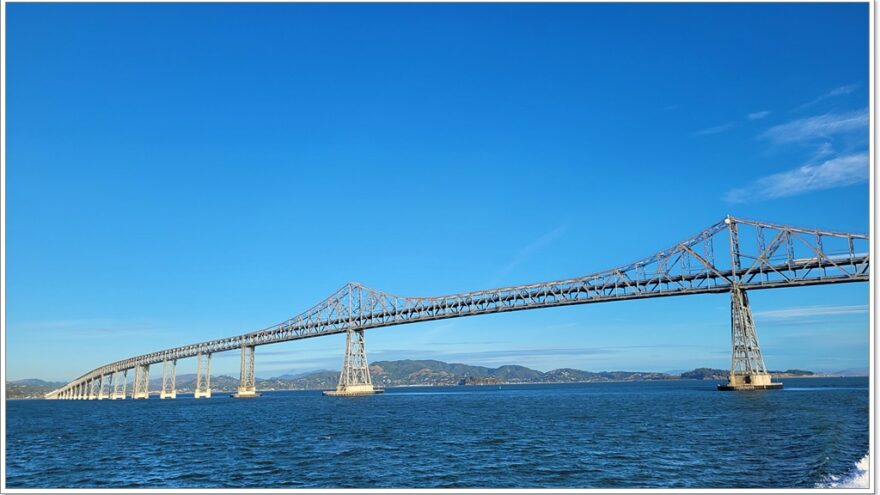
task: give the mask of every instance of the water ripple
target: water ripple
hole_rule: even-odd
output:
[[[254,487],[279,488],[364,487],[503,488],[526,487],[573,488],[722,488],[839,486],[859,476],[851,474],[868,450],[868,392],[866,379],[798,379],[797,387],[780,392],[729,394],[715,393],[712,382],[637,383],[506,387],[502,390],[459,387],[436,389],[390,389],[383,395],[351,400],[325,398],[314,392],[268,393],[257,401],[238,401],[222,397],[207,401],[182,398],[172,401],[8,401],[7,406],[7,486],[18,488],[83,488]]]

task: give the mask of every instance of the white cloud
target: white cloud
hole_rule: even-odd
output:
[[[810,142],[819,139],[827,139],[836,134],[866,129],[868,125],[868,112],[866,108],[861,110],[836,114],[830,113],[822,115],[799,119],[788,123],[772,127],[760,135],[760,138],[770,140],[776,143]]]
[[[760,178],[748,186],[731,190],[724,195],[724,200],[733,203],[739,203],[786,197],[802,194],[814,191],[846,186],[866,181],[869,175],[868,156],[867,152],[836,157],[817,165],[804,165],[798,168]]]
[[[794,307],[790,308],[755,312],[754,316],[770,319],[784,319],[803,318],[819,316],[830,316],[854,314],[864,314],[868,312],[868,305],[843,305],[841,306],[826,306]]]
[[[835,151],[832,145],[828,141],[820,144],[816,151],[813,154],[812,161],[816,161],[827,157],[835,154]]]
[[[845,85],[834,89],[825,95],[828,97],[849,94],[853,92],[857,89],[858,85],[854,84]]]
[[[794,110],[801,110],[833,97],[840,96],[852,93],[858,88],[858,84],[849,84],[835,88],[828,92],[812,100],[799,106]]]
[[[693,132],[693,136],[701,136],[717,134],[725,131],[731,128],[735,125],[735,122],[730,122],[715,126]]]
[[[764,110],[765,111],[760,111],[751,113],[747,115],[748,120],[758,120],[763,118],[769,115],[772,112],[768,111]]]

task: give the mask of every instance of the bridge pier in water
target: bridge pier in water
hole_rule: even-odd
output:
[[[365,349],[364,330],[348,330],[346,334],[346,350],[343,365],[336,390],[332,391],[324,391],[323,394],[329,396],[354,396],[369,395],[382,392],[382,389],[375,389],[372,384]]]
[[[125,391],[126,387],[127,373],[127,370],[113,372],[112,387],[112,391],[110,395],[111,400],[121,399],[125,399],[126,393]]]
[[[105,393],[105,390],[109,389],[110,382],[107,374],[102,374],[99,379],[99,385],[97,399],[101,400],[109,398],[109,393]]]
[[[210,379],[211,371],[211,353],[204,354],[200,352],[197,356],[197,367],[196,386],[194,392],[194,397],[195,399],[211,397]]]
[[[255,346],[248,346],[243,343],[241,347],[241,359],[240,382],[237,392],[233,397],[238,398],[252,398],[261,396],[256,392],[255,385]]]
[[[731,332],[732,354],[731,368],[728,383],[717,387],[721,391],[730,391],[781,389],[784,384],[777,382],[772,382],[771,377],[766,368],[759,345],[752,313],[746,292],[737,286],[731,290]]]
[[[132,392],[132,399],[149,399],[149,365],[136,365],[134,369],[135,371]]]
[[[163,369],[162,388],[160,392],[160,399],[176,399],[176,368],[177,360],[173,359],[169,367],[169,361],[165,360],[163,363]]]

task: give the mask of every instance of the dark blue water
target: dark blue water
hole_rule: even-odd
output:
[[[785,379],[786,390],[737,393],[714,391],[715,382],[703,381],[389,389],[384,395],[348,399],[324,397],[318,392],[271,392],[256,400],[238,400],[218,396],[210,400],[86,401],[7,401],[7,487],[605,487],[812,487],[846,475],[868,451],[868,378]]]

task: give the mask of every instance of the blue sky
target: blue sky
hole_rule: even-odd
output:
[[[435,295],[577,276],[629,263],[694,234],[729,214],[768,221],[856,232],[868,231],[868,4],[548,5],[151,4],[12,4],[7,5],[7,378],[69,379],[109,361],[163,348],[251,331],[293,317],[350,280],[399,295]],[[435,359],[493,366],[516,363],[547,371],[552,368],[666,370],[729,366],[729,300],[725,295],[703,295],[518,312],[372,330],[366,335],[369,359]],[[824,370],[868,366],[868,285],[849,284],[753,292],[751,299],[768,367]],[[340,367],[344,336],[332,336],[258,348],[258,376]],[[215,357],[215,371],[237,375],[238,355],[230,353]]]

